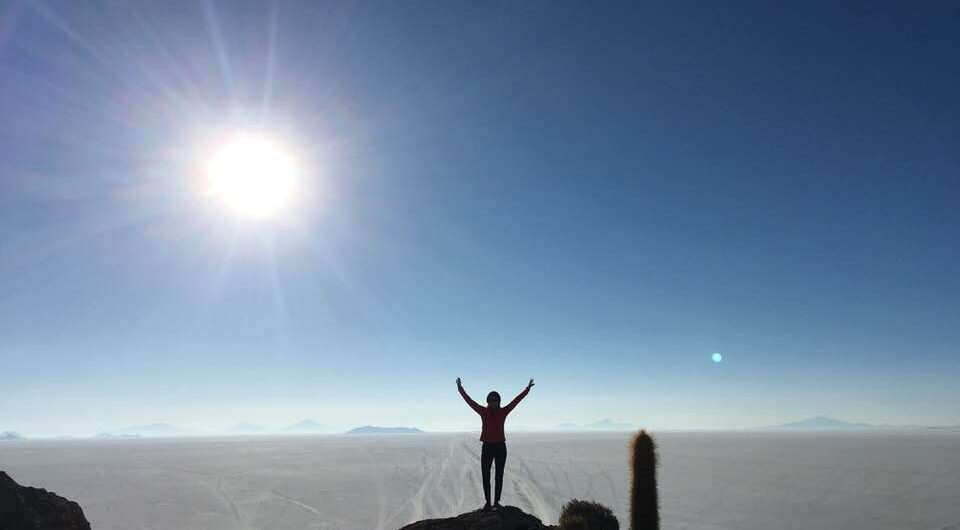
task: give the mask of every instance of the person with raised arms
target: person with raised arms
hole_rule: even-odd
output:
[[[489,392],[486,399],[487,407],[483,406],[474,401],[463,388],[460,377],[456,379],[458,391],[469,406],[482,417],[482,429],[480,439],[482,443],[481,460],[481,470],[485,500],[484,510],[491,510],[490,479],[491,464],[495,462],[495,492],[493,508],[497,509],[501,507],[500,503],[503,481],[504,468],[507,454],[504,427],[506,417],[529,392],[534,385],[532,377],[525,389],[504,407],[500,407],[501,399],[499,393],[495,391]]]

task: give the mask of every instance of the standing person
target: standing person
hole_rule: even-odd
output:
[[[492,391],[486,396],[487,406],[481,406],[472,399],[464,389],[458,376],[456,381],[459,392],[468,405],[482,417],[482,430],[480,438],[482,442],[481,463],[484,496],[486,501],[483,509],[488,511],[491,507],[490,498],[490,469],[492,463],[496,463],[494,508],[501,508],[500,499],[502,490],[504,467],[507,454],[505,441],[504,426],[506,417],[529,392],[535,381],[531,378],[526,388],[505,407],[500,407],[501,398],[498,392]]]

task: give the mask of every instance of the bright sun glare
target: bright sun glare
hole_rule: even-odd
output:
[[[272,216],[289,207],[296,197],[298,174],[296,161],[283,147],[263,137],[249,134],[238,134],[228,141],[220,145],[208,162],[206,175],[209,194],[238,215],[251,218],[262,218]]]

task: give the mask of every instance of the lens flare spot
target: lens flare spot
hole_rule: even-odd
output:
[[[711,358],[714,363],[718,363],[722,362],[723,358],[722,354],[718,352],[716,352],[712,354]]]

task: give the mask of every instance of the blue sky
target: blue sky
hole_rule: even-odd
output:
[[[0,428],[40,434],[85,433],[156,421],[213,430],[243,421],[279,426],[308,417],[339,428],[371,423],[442,429],[474,428],[477,420],[455,393],[456,376],[479,398],[492,387],[512,395],[532,376],[539,382],[511,423],[532,428],[607,418],[660,428],[742,428],[824,414],[880,423],[960,423],[960,349],[960,163],[958,159],[960,15],[951,3],[885,5],[881,3],[587,4],[568,2],[480,3],[217,2],[13,2],[0,3],[0,404]],[[299,207],[268,221],[237,220],[197,193],[201,145],[234,130],[256,130],[283,140],[307,168]]]

